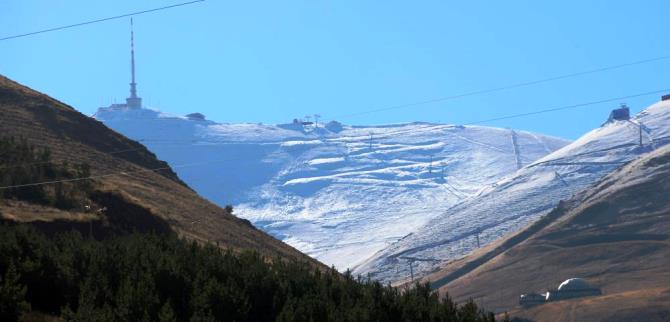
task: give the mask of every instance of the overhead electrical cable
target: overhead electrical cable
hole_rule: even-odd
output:
[[[91,180],[114,176],[137,174],[137,173],[154,172],[164,170],[168,170],[176,168],[181,168],[199,166],[214,163],[225,162],[245,159],[247,158],[235,158],[214,160],[189,163],[171,166],[166,166],[154,168],[150,168],[128,171],[122,171],[98,175],[94,175],[85,177],[73,178],[40,182],[21,184],[0,187],[0,190],[35,186],[59,183],[73,182],[87,180]]]
[[[247,158],[233,158],[229,159],[225,159],[192,163],[149,169],[144,169],[133,171],[124,171],[87,177],[40,182],[0,187],[0,190],[51,184],[62,182],[69,182],[85,180],[89,180],[119,175],[129,175],[134,173],[151,172],[170,169],[198,166],[207,164],[225,162],[245,159]],[[468,123],[465,125],[471,125],[478,124],[495,120],[503,120],[547,113],[563,110],[578,108],[625,99],[651,95],[670,91],[670,89],[651,91],[630,95],[582,103],[544,109],[532,112],[521,113],[478,121]],[[386,137],[393,135],[405,133],[416,133],[421,131],[415,130],[405,130],[389,133],[381,133],[380,135]],[[444,125],[438,125],[437,127],[446,126]]]
[[[652,58],[614,65],[561,75],[524,82],[509,85],[478,90],[463,93],[454,95],[420,101],[411,103],[396,105],[386,107],[340,115],[330,119],[343,118],[349,118],[357,116],[417,106],[474,96],[509,90],[524,87],[561,80],[613,70],[670,59],[670,55],[665,55]]]
[[[618,101],[652,95],[670,92],[670,89],[661,89],[663,90],[658,90],[646,92],[623,96],[581,103],[562,106],[547,108],[529,112],[508,115],[464,123],[458,125],[477,125],[490,122],[524,117],[554,112],[571,109],[581,108],[594,105]],[[378,134],[377,138],[383,138],[391,135],[419,133],[434,130],[441,127],[450,127],[453,125],[441,124],[436,124],[434,125],[428,125],[419,129],[415,129],[401,130],[393,132],[383,132]]]
[[[206,0],[195,0],[193,1],[185,2],[151,9],[134,12],[110,17],[92,20],[69,25],[67,25],[41,30],[27,33],[8,36],[1,38],[0,37],[0,41],[2,41],[19,38],[40,34],[78,27],[86,25],[92,24],[118,19],[129,17],[137,15],[160,11],[173,8],[180,7],[197,3],[203,2]]]

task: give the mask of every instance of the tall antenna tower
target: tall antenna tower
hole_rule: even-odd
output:
[[[130,97],[132,98],[136,98],[137,96],[136,84],[135,73],[135,67],[134,46],[134,32],[133,19],[131,16],[131,74],[130,93]]]
[[[135,66],[134,43],[134,33],[133,18],[131,17],[131,67],[131,74],[130,93],[130,97],[127,98],[126,101],[128,108],[133,109],[138,109],[142,107],[142,102],[141,98],[137,96],[136,80],[135,75]]]

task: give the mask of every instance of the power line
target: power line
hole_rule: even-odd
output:
[[[666,55],[620,64],[607,66],[599,68],[562,75],[524,82],[503,86],[473,91],[455,95],[432,99],[411,103],[397,105],[381,108],[336,116],[331,119],[346,118],[392,110],[423,105],[468,97],[497,92],[524,87],[555,81],[613,70],[670,59],[670,55]],[[170,120],[173,118],[167,118],[163,120]]]
[[[39,162],[32,162],[15,165],[9,165],[1,166],[0,169],[5,169],[37,165],[52,164],[58,161],[41,161]],[[127,149],[109,152],[105,152],[106,154],[110,154],[111,155],[116,154],[141,150],[149,150],[145,147],[144,146],[137,148]]]
[[[2,41],[24,37],[50,32],[73,28],[96,23],[112,20],[153,12],[189,5],[206,1],[204,0],[195,0],[193,1],[185,2],[167,6],[134,12],[115,16],[99,19],[78,23],[69,25],[61,26],[43,30],[10,36],[5,37],[0,39]]]
[[[118,175],[126,175],[134,173],[149,172],[178,168],[197,166],[206,164],[224,162],[245,159],[247,158],[234,158],[200,162],[149,169],[143,169],[135,171],[124,171],[120,172],[94,176],[41,182],[1,187],[0,190],[13,188],[17,188],[42,185],[51,184],[62,182],[69,182],[101,178]],[[480,121],[471,122],[464,125],[471,125],[483,123],[496,120],[500,120],[523,117],[527,116],[553,112],[561,110],[572,109],[625,99],[651,95],[670,91],[670,89],[665,89],[624,96],[583,103],[545,109],[533,112],[522,113],[499,117]],[[393,132],[380,134],[384,137],[388,137],[392,135],[407,133],[413,133],[424,132],[421,130],[404,130]],[[424,129],[428,130],[432,130],[436,127],[443,127],[444,125],[431,126]],[[377,135],[377,139],[381,138]]]
[[[514,114],[492,118],[473,121],[466,123],[461,124],[463,125],[476,125],[495,121],[504,120],[548,113],[564,110],[586,107],[588,106],[634,98],[651,95],[670,92],[670,89],[662,89],[664,90],[659,90],[606,99],[582,103],[542,109],[536,111],[523,113]],[[441,124],[429,125],[419,129],[400,130],[393,132],[377,133],[377,139],[387,137],[391,135],[419,133],[427,131],[431,131],[441,127],[451,127],[451,125]]]
[[[473,96],[497,92],[524,87],[565,79],[577,77],[607,71],[638,65],[670,59],[670,55],[656,57],[627,63],[614,65],[578,72],[556,76],[503,86],[467,92],[460,94],[410,103],[391,106],[365,111],[341,115],[333,118],[347,118],[386,111],[411,107],[452,100]]]
[[[670,55],[661,56],[632,62],[609,66],[578,72],[551,77],[530,81],[504,86],[473,91],[455,95],[427,100],[411,103],[392,106],[338,116],[337,118],[345,118],[362,115],[397,109],[410,107],[451,100],[472,96],[496,92],[523,87],[554,81],[623,68],[638,65],[664,60],[670,59]],[[145,10],[120,15],[52,28],[28,33],[9,36],[0,39],[1,41],[19,38],[44,33],[72,28],[117,19],[148,13],[204,2],[206,0],[195,0],[187,2]]]
[[[127,175],[145,172],[153,172],[177,168],[181,168],[204,165],[214,163],[224,162],[245,159],[240,157],[241,158],[235,158],[206,161],[183,164],[172,166],[168,166],[130,171],[123,171],[99,175],[84,177],[56,180],[39,182],[7,186],[0,187],[0,190],[36,186],[59,183],[72,182],[97,179],[120,175]]]
[[[37,165],[54,164],[60,161],[60,162],[67,161],[66,159],[62,159],[58,160],[44,161],[35,162],[31,162],[13,165],[0,166],[0,170],[5,169],[15,168],[29,166]],[[146,147],[148,146],[142,145],[140,147],[136,148],[125,149],[108,152],[97,150],[103,153],[111,155],[124,153],[129,152],[145,150],[149,152],[154,153]],[[171,147],[185,147],[193,145],[188,143],[196,143],[199,141],[193,140],[188,141],[184,140],[180,142],[189,142],[185,144],[164,144],[164,142],[160,143],[155,143],[150,146],[154,147],[157,146],[162,148]],[[145,140],[138,140],[139,143],[148,142]],[[147,140],[150,142],[152,140]],[[76,161],[75,159],[71,161]]]
[[[612,98],[595,101],[550,108],[547,108],[532,112],[521,113],[470,122],[461,125],[474,125],[496,121],[523,117],[548,113],[564,110],[580,108],[605,103],[618,101],[633,98],[668,92],[670,91],[670,89],[666,89],[662,90],[659,90]],[[453,125],[449,125],[437,124],[439,125],[426,126],[422,128],[418,129],[400,130],[392,132],[381,133],[377,133],[377,139],[388,138],[392,136],[404,134],[414,134],[433,131],[440,128],[450,127]],[[528,162],[532,162],[535,160],[531,160],[526,157],[520,156]],[[330,141],[338,141],[338,139],[330,139]],[[489,149],[493,149],[493,147],[488,147]]]
[[[508,119],[516,118],[540,114],[558,111],[583,107],[593,105],[617,101],[634,98],[668,92],[670,89],[662,89],[664,90],[659,90],[647,92],[625,96],[589,102],[558,107],[545,109],[537,111],[532,112],[522,113],[494,118],[473,122],[467,123],[464,125],[473,125]]]

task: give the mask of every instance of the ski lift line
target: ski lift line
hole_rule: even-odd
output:
[[[524,82],[503,86],[467,92],[460,94],[410,103],[391,106],[353,113],[341,115],[334,118],[348,118],[381,112],[398,109],[406,108],[458,99],[473,96],[498,92],[555,81],[567,79],[582,76],[613,70],[660,61],[666,60],[670,59],[670,55],[655,57],[626,63],[614,65],[562,75]]]
[[[160,11],[173,8],[180,7],[197,3],[203,2],[206,0],[195,0],[193,1],[185,2],[151,9],[145,10],[114,16],[98,19],[82,22],[74,24],[61,26],[37,31],[9,36],[4,37],[0,39],[2,41],[19,38],[40,34],[68,29],[82,26],[92,24],[123,18],[149,13]]]

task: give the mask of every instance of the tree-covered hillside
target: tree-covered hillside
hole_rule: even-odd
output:
[[[16,199],[55,207],[63,209],[70,209],[83,206],[93,187],[91,180],[77,180],[81,178],[86,178],[90,176],[90,167],[86,164],[77,164],[71,165],[66,162],[58,164],[53,161],[50,149],[36,147],[28,143],[24,138],[6,137],[0,137],[0,188],[0,201],[4,198]],[[48,182],[54,181],[52,185],[35,185],[35,183]]]
[[[0,231],[0,321],[18,320],[28,312],[39,312],[70,321],[494,321],[493,315],[483,312],[472,302],[459,307],[449,299],[440,299],[425,285],[418,285],[414,288],[402,290],[332,271],[321,271],[309,265],[265,258],[253,252],[234,254],[213,246],[203,246],[183,240],[171,234],[135,234],[98,240],[82,237],[77,231],[48,236],[27,225],[2,225]]]

